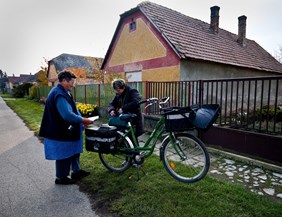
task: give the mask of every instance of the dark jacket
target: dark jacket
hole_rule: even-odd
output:
[[[141,99],[141,97],[138,91],[126,85],[124,92],[121,94],[116,94],[111,102],[108,107],[108,111],[109,113],[113,110],[117,112],[120,108],[122,109],[124,114],[128,113],[135,114],[138,116],[133,120],[132,125],[136,125],[136,129],[135,133],[137,137],[143,134],[144,130],[143,116],[141,112],[140,105],[138,105],[138,103]]]
[[[73,99],[63,87],[61,84],[59,84],[51,90],[47,98],[45,107],[41,124],[39,135],[41,137],[62,141],[75,141],[80,139],[80,123],[74,123],[68,122],[62,118],[56,106],[56,101],[59,96],[63,96],[67,100],[71,106],[74,113],[78,114],[75,102]]]

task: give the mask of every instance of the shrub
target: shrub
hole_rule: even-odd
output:
[[[25,95],[29,95],[29,88],[33,85],[29,83],[25,83],[23,84],[22,84],[18,86],[15,89],[14,87],[14,91],[13,96],[17,98],[21,98],[25,96]]]
[[[261,109],[256,109],[256,115],[257,119],[261,121],[269,119],[267,120],[273,120],[278,121],[276,122],[282,121],[282,110],[279,109],[279,108],[275,110],[274,108],[270,108],[264,107]],[[275,113],[276,111],[276,115]]]
[[[32,100],[33,99],[37,98],[37,87],[38,89],[37,85],[34,85],[30,87],[29,90],[29,96]]]

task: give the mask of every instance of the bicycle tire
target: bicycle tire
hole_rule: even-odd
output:
[[[178,154],[171,141],[168,136],[164,141],[162,147],[161,156],[164,166],[170,175],[177,180],[186,183],[193,183],[198,181],[204,178],[207,173],[209,169],[210,163],[210,158],[207,149],[202,141],[196,137],[190,134],[186,133],[179,133],[175,135],[176,141],[178,142],[180,149],[178,147],[178,152],[179,152],[185,155],[181,158],[179,154]]]
[[[114,172],[122,172],[126,170],[131,166],[132,158],[128,156],[127,156],[123,153],[122,153],[117,150],[117,152],[115,153],[106,154],[102,153],[99,153],[99,156],[100,160],[102,163],[109,171]],[[118,144],[118,148],[121,147],[132,148],[133,145],[130,145],[129,138],[126,138],[121,145],[121,143]],[[123,133],[119,132],[118,137],[122,136],[122,134]]]

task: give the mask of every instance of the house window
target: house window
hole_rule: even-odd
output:
[[[139,70],[137,71],[125,72],[125,74],[128,80],[128,82],[138,82],[142,81],[142,72],[141,70],[139,71]]]
[[[136,23],[133,18],[132,18],[129,29],[129,31],[135,31],[136,29]]]

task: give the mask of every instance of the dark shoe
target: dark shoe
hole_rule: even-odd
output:
[[[63,178],[60,178],[62,179],[56,178],[55,183],[55,184],[68,185],[75,184],[75,180],[71,179],[67,177]]]
[[[78,180],[83,178],[91,174],[89,173],[91,172],[88,172],[84,170],[81,170],[75,173],[72,173],[71,176],[72,179]]]

